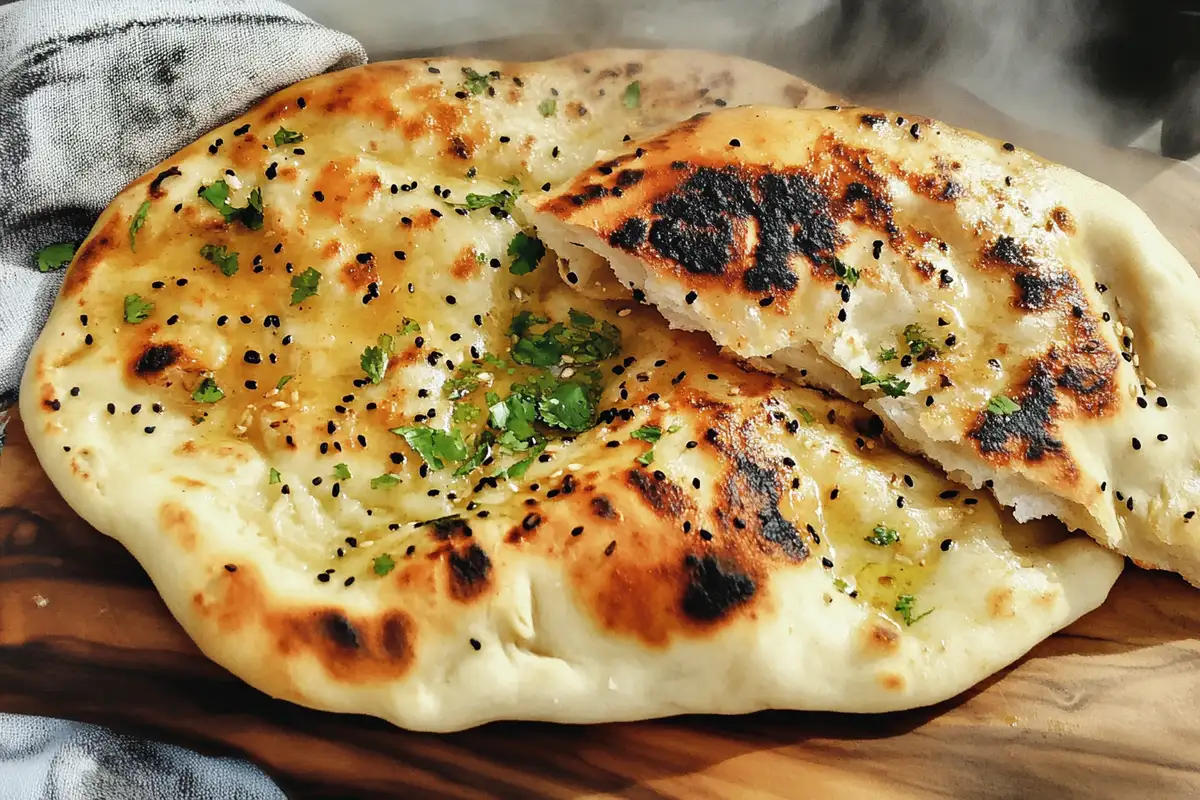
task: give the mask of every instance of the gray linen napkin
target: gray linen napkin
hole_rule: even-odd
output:
[[[46,318],[62,278],[62,272],[40,273],[34,255],[46,244],[81,241],[98,214],[127,183],[208,130],[238,114],[262,96],[316,73],[366,63],[363,47],[351,37],[320,26],[281,2],[266,0],[25,0],[0,9],[0,398],[15,391],[28,352]]]
[[[321,26],[281,2],[258,0],[28,0],[0,7],[0,445],[3,437],[3,406],[14,396],[26,356],[46,317],[64,273],[38,271],[35,253],[49,243],[81,241],[99,213],[122,187],[161,160],[274,90],[321,72],[366,63],[366,53],[356,39]],[[139,741],[101,728],[36,717],[0,714],[0,800],[160,800],[275,800],[284,796],[259,769],[243,762],[203,757],[179,748]]]

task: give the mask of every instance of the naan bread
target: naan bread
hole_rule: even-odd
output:
[[[766,707],[880,711],[938,702],[981,680],[1102,601],[1121,569],[1121,559],[1052,523],[1019,526],[984,494],[970,492],[889,445],[874,414],[724,359],[706,336],[671,332],[655,310],[578,295],[507,210],[517,186],[532,195],[568,177],[625,135],[713,104],[726,73],[754,71],[742,61],[615,51],[534,65],[436,60],[381,64],[313,79],[281,92],[135,182],[104,213],[72,264],[59,300],[29,362],[21,397],[23,416],[42,464],[70,504],[94,526],[124,543],[148,571],[172,612],[207,655],[267,693],[313,707],[379,716],[412,729],[451,730],[501,718],[593,722],[692,712],[738,713]],[[622,101],[633,75],[641,78],[640,105]],[[554,114],[537,108],[556,96]]]
[[[708,331],[718,343],[765,366],[864,403],[879,414],[907,449],[928,455],[966,483],[988,487],[1023,520],[1052,514],[1145,565],[1173,570],[1200,586],[1200,471],[1197,401],[1200,396],[1200,278],[1135,205],[1108,187],[1014,147],[926,119],[861,108],[802,111],[746,108],[697,117],[649,141],[632,144],[559,190],[531,201],[532,217],[547,242],[575,241],[607,256],[620,279],[639,289],[679,328]]]

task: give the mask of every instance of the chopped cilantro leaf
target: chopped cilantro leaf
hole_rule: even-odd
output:
[[[231,207],[228,201],[229,193],[229,185],[223,180],[218,180],[212,184],[201,188],[199,195],[222,214],[227,222],[234,220],[239,214],[241,210]]]
[[[576,432],[582,431],[591,427],[595,411],[595,405],[582,385],[569,382],[560,384],[548,397],[544,397],[538,404],[539,419],[548,425]]]
[[[493,432],[484,430],[477,438],[471,456],[453,473],[455,477],[461,477],[467,475],[479,467],[491,455],[495,437]]]
[[[545,448],[548,443],[542,442],[535,446],[527,457],[492,475],[491,477],[501,479],[519,479],[525,476],[528,469]]]
[[[232,206],[229,202],[229,185],[223,180],[219,180],[208,186],[202,187],[200,195],[221,213],[227,224],[239,219],[248,229],[257,230],[262,228],[264,219],[261,190],[257,188],[253,189],[249,194],[246,207],[240,208]]]
[[[512,177],[503,181],[512,188],[489,194],[468,193],[465,197],[465,202],[461,204],[450,203],[451,206],[464,207],[470,211],[477,210],[483,208],[495,207],[507,212],[512,212],[516,198],[522,193],[520,182],[517,178]]]
[[[288,382],[292,380],[294,376],[289,374],[281,377],[277,383],[276,388],[277,390],[281,390],[285,387]]]
[[[509,243],[507,254],[514,258],[509,268],[510,273],[516,275],[524,275],[533,271],[547,252],[544,245],[538,238],[529,236],[523,232],[518,232]]]
[[[653,444],[659,441],[663,433],[662,429],[657,426],[647,425],[639,428],[630,434],[631,438],[641,440]]]
[[[127,323],[134,324],[140,323],[147,319],[154,309],[156,305],[151,301],[143,300],[139,294],[129,294],[124,297],[124,318]]]
[[[876,546],[883,547],[892,545],[900,541],[900,537],[897,531],[882,525],[878,525],[873,530],[871,535],[867,536],[864,540]]]
[[[455,428],[449,432],[434,428],[411,426],[404,426],[390,429],[392,433],[400,435],[414,451],[418,453],[433,470],[443,470],[446,461],[459,462],[467,458],[468,454],[461,432]]]
[[[815,420],[815,418],[811,412],[806,408],[802,406],[798,406],[796,410],[806,424],[812,424]]]
[[[485,253],[477,251],[475,257],[477,263],[481,264],[485,264],[489,261],[488,257]]]
[[[321,273],[313,268],[309,267],[303,272],[293,276],[290,282],[293,292],[291,296],[291,305],[296,305],[313,296],[317,296]]]
[[[860,368],[860,386],[878,385],[885,395],[892,397],[901,397],[905,395],[909,386],[909,382],[893,375],[881,376],[876,376],[864,368]]]
[[[264,221],[261,189],[255,188],[249,194],[246,207],[241,210],[240,218],[244,226],[251,230],[258,230],[262,228]]]
[[[480,382],[474,374],[465,374],[453,378],[447,379],[443,386],[443,390],[447,398],[453,400],[458,400],[467,396],[480,387]]]
[[[549,322],[548,318],[538,316],[527,310],[523,310],[513,318],[508,332],[513,335],[522,336],[535,324],[543,324]]]
[[[672,424],[667,431],[668,434],[672,434],[677,432],[682,429],[682,426],[678,424]]]
[[[550,117],[555,115],[557,106],[557,101],[551,97],[540,102],[538,106],[538,111],[542,117]]]
[[[915,356],[920,356],[927,351],[937,352],[931,340],[927,338],[923,329],[920,325],[915,323],[906,326],[903,330],[903,336],[908,346],[910,353]]]
[[[879,360],[884,363],[897,359],[897,353],[895,348],[880,348]]]
[[[899,612],[906,626],[910,626],[932,613],[934,609],[931,609],[920,615],[915,617],[913,615],[913,608],[916,603],[916,599],[913,595],[903,594],[898,597],[894,609],[895,611]]]
[[[269,484],[276,484],[280,483],[282,479],[281,474],[276,468],[272,467],[269,470]]]
[[[512,357],[515,362],[528,366],[549,367],[562,363],[564,356],[570,356],[573,363],[584,364],[605,360],[619,352],[621,335],[617,327],[606,321],[598,321],[588,315],[575,312],[571,317],[572,327],[557,322],[543,332],[534,332],[531,325],[547,323],[547,319],[522,311],[513,321],[509,331],[519,337],[512,347]]]
[[[463,67],[462,71],[465,77],[465,88],[471,93],[475,95],[479,95],[485,92],[489,85],[491,79],[489,75],[485,74],[481,74],[469,67]]]
[[[468,422],[472,422],[478,419],[482,413],[482,411],[477,404],[462,402],[455,405],[452,415],[452,421],[456,423]]]
[[[848,593],[849,585],[844,579],[840,578],[835,578],[833,582],[835,588],[839,591],[843,593]]]
[[[421,329],[420,324],[414,320],[406,317],[404,317],[402,321],[402,327],[399,331],[399,335],[407,335],[413,333],[420,333]]]
[[[220,400],[225,396],[212,377],[205,377],[196,388],[191,395],[193,400],[200,403],[214,403]]]
[[[301,133],[288,130],[285,127],[281,126],[278,131],[274,134],[273,139],[275,146],[278,147],[287,144],[293,144],[303,141],[304,135]]]
[[[334,466],[333,471],[334,477],[340,480],[349,480],[352,476],[347,464],[343,463],[339,463]]]
[[[36,253],[38,270],[44,273],[61,269],[69,264],[75,254],[76,246],[73,242],[50,244]]]
[[[538,418],[535,398],[515,393],[508,397],[489,406],[489,424],[498,430],[510,433],[517,440],[523,442],[536,436],[532,423]]]
[[[991,398],[987,406],[987,411],[994,415],[1003,416],[1009,415],[1020,410],[1021,406],[1011,399],[1003,395],[999,395]]]
[[[395,568],[396,562],[389,554],[385,553],[377,556],[373,559],[373,571],[378,576],[386,576]]]
[[[376,489],[389,488],[402,482],[399,477],[389,473],[385,473],[370,479],[370,489]]]
[[[631,110],[639,107],[641,100],[641,90],[640,81],[635,80],[626,86],[623,95],[622,100],[625,107]]]
[[[237,273],[239,268],[238,261],[238,253],[229,253],[224,246],[205,244],[198,253],[207,260],[217,265],[225,276],[231,276]]]
[[[851,286],[856,285],[860,277],[860,272],[855,268],[848,265],[835,256],[832,256],[825,259],[826,263],[832,268],[834,272],[846,285]]]
[[[132,219],[129,228],[129,235],[131,250],[135,250],[136,236],[145,223],[149,209],[151,204],[151,200],[145,200],[139,207]]]
[[[379,384],[386,373],[390,358],[393,353],[393,338],[388,334],[379,334],[377,346],[369,346],[365,348],[360,358],[361,367],[373,384]]]
[[[636,458],[636,461],[643,466],[650,466],[654,461],[655,455],[654,448],[652,447]]]

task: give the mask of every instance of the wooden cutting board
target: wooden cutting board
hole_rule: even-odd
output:
[[[0,461],[0,710],[89,721],[213,754],[246,756],[260,765],[293,797],[421,797],[840,798],[1057,798],[1200,797],[1200,592],[1171,576],[1128,568],[1104,607],[1036,648],[1018,664],[955,700],[927,709],[880,716],[769,712],[734,718],[700,717],[585,727],[503,723],[446,736],[407,733],[372,719],[315,712],[270,699],[206,660],[172,619],[139,566],[117,543],[92,530],[68,509],[38,465],[15,416]],[[902,98],[895,106],[946,118],[1022,144],[1110,183],[1140,203],[1193,263],[1200,265],[1200,172],[1145,154],[1110,151],[1041,134],[990,112],[971,98]]]

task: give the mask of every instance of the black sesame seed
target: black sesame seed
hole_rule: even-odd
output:
[[[834,566],[834,562],[827,557],[822,557],[822,565],[826,568],[831,570]]]
[[[106,407],[107,412],[111,415],[116,413],[116,409],[115,404],[109,402]]]
[[[1138,438],[1134,437],[1132,439],[1132,446],[1134,450],[1141,450],[1141,444]]]
[[[248,380],[243,383],[246,389],[253,390],[257,390],[257,382],[253,380]]]
[[[1162,396],[1156,398],[1156,404],[1160,407],[1168,407],[1168,402],[1166,398]]]
[[[698,294],[694,291],[689,291],[685,297],[685,302],[690,305],[694,303],[698,297]]]
[[[831,501],[832,500],[836,500],[839,494],[839,488],[835,488],[831,490],[829,497]]]
[[[147,426],[143,429],[146,434],[150,434],[154,433],[155,429],[156,429],[155,426]]]
[[[1005,142],[1002,146],[1004,150],[1011,152],[1015,150],[1015,146],[1011,143]]]
[[[256,350],[247,350],[244,354],[243,358],[246,364],[257,364],[261,363],[261,356]]]
[[[940,547],[942,551],[948,551],[952,548],[953,543],[951,539],[946,539],[941,542]]]
[[[330,581],[330,577],[328,573],[323,573],[317,574],[317,580],[321,582],[326,583]]]
[[[729,141],[729,145],[732,147],[741,147],[740,139],[734,138]]]
[[[897,497],[896,504],[897,508],[904,508],[905,504],[905,499],[902,495]]]
[[[1168,441],[1168,435],[1164,433],[1160,433],[1156,437],[1158,441],[1163,442]]]
[[[769,306],[773,303],[774,299],[773,297],[766,297],[759,300],[760,307],[765,307]]]

